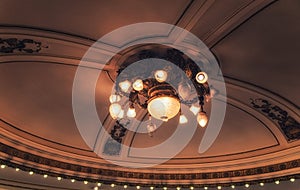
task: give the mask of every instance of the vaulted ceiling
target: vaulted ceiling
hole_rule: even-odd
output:
[[[192,183],[196,187],[210,187],[251,184],[258,186],[260,182],[272,183],[276,180],[286,180],[292,177],[299,178],[300,168],[300,101],[298,53],[300,48],[300,10],[300,3],[296,0],[277,1],[269,0],[191,0],[141,1],[135,0],[126,2],[117,0],[107,1],[46,1],[30,0],[22,2],[14,0],[0,0],[0,163],[9,167],[0,170],[0,188],[11,189],[92,189],[99,181],[107,184],[116,183],[120,189],[125,184],[132,185],[165,187],[189,187]],[[107,148],[108,139],[99,135],[102,128],[113,136],[115,131],[125,127],[117,124],[108,114],[109,100],[119,63],[130,55],[134,55],[146,47],[129,48],[122,52],[122,45],[134,43],[125,33],[116,37],[95,43],[99,39],[111,32],[125,26],[145,22],[157,22],[170,24],[186,29],[203,41],[215,57],[224,77],[227,95],[225,119],[221,129],[211,147],[203,153],[198,153],[199,145],[208,128],[197,128],[187,146],[170,160],[152,167],[143,168],[121,167],[108,161],[124,162],[128,164],[137,163],[154,162],[164,158],[161,153],[150,152],[146,154],[141,154],[131,147],[146,148],[160,144],[170,137],[176,129],[176,118],[163,124],[155,133],[153,137],[141,132],[145,126],[139,122],[130,125],[134,130],[124,128],[125,134],[118,139],[130,148],[120,149],[113,147]],[[85,74],[79,95],[84,103],[88,104],[87,93],[90,76],[101,72],[95,84],[95,99],[97,114],[103,125],[95,128],[88,126],[83,130],[91,130],[104,145],[99,147],[84,138],[74,115],[73,103],[74,81],[78,68],[82,68],[82,59],[93,45],[91,57],[85,61]],[[162,38],[170,38],[162,28],[137,28],[138,30],[151,32],[150,43]],[[284,181],[280,188],[296,189],[297,186]],[[99,55],[110,56],[115,52],[115,57],[108,62],[104,62]],[[44,174],[53,177],[46,182],[40,180]],[[52,178],[58,176],[63,178],[64,184]],[[29,170],[41,175],[28,176]],[[265,189],[275,189],[279,187],[268,185]],[[109,159],[104,159],[98,156],[99,152]],[[71,183],[69,179],[77,179],[76,183]],[[13,168],[21,168],[18,174]],[[81,181],[88,181],[89,185],[84,185]],[[176,148],[176,143],[167,148]],[[221,99],[221,93],[216,101]]]

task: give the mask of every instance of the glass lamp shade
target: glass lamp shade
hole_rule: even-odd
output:
[[[208,78],[208,75],[204,72],[200,72],[198,73],[197,73],[196,77],[196,81],[201,84],[205,84],[203,83],[207,82]]]
[[[128,92],[129,89],[131,85],[131,82],[127,80],[124,81],[119,83],[119,86],[123,92]]]
[[[116,103],[114,103],[110,105],[109,110],[111,117],[114,119],[118,118],[119,115],[122,109],[120,104]]]
[[[202,112],[199,112],[197,116],[197,120],[198,122],[201,127],[205,127],[208,121],[208,118],[205,112],[201,111]]]
[[[184,115],[180,115],[179,122],[181,124],[186,124],[188,121],[187,117]]]
[[[180,108],[180,103],[178,99],[174,97],[166,96],[160,96],[162,97],[157,97],[153,99],[150,100],[150,102],[148,102],[148,111],[150,114],[152,116],[157,119],[165,121],[172,118],[179,112]]]
[[[113,94],[111,95],[110,95],[109,99],[110,103],[115,103],[120,101],[121,99],[121,97],[119,95]]]
[[[134,90],[139,91],[143,89],[143,81],[141,79],[137,79],[133,84],[132,86]]]
[[[157,70],[154,75],[155,79],[159,82],[163,82],[166,81],[167,77],[167,75],[168,75],[166,71],[162,70]]]
[[[127,117],[132,118],[133,118],[137,115],[136,114],[135,108],[129,108],[127,112]]]

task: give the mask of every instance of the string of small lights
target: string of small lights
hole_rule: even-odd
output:
[[[225,187],[229,187],[232,189],[243,186],[247,188],[254,185],[258,185],[262,187],[266,184],[273,183],[277,185],[284,181],[289,181],[293,183],[298,179],[300,179],[300,174],[279,177],[260,180],[249,181],[245,182],[237,182],[221,184],[197,184],[187,185],[189,184],[179,185],[154,184],[152,185],[142,184],[126,183],[122,182],[102,181],[94,179],[83,178],[76,176],[72,176],[44,171],[28,167],[21,165],[18,167],[14,167],[11,165],[16,165],[9,162],[8,161],[5,165],[3,160],[0,160],[0,169],[3,170],[8,167],[13,168],[17,172],[21,171],[26,172],[31,176],[36,174],[40,175],[45,179],[49,177],[55,178],[59,181],[64,180],[69,180],[73,183],[77,182],[81,182],[86,185],[90,183],[94,185],[93,189],[98,190],[103,184],[108,185],[112,188],[118,187],[119,189],[122,188],[126,189],[130,187],[134,187],[138,190],[143,189],[148,189],[152,190],[157,189],[168,190],[168,188],[172,188],[172,189],[176,188],[176,190],[187,189],[194,190],[195,188],[207,190],[210,189],[216,189],[220,190]]]

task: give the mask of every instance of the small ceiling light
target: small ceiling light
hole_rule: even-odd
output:
[[[140,189],[140,186],[136,186],[136,189]]]
[[[194,190],[194,187],[192,186],[191,185],[190,190]]]
[[[33,175],[34,173],[35,172],[31,171],[30,170],[29,175]]]
[[[45,174],[44,173],[43,178],[47,178],[48,176],[49,175]]]
[[[290,180],[291,182],[295,182],[295,178],[291,178]]]
[[[138,91],[142,90],[144,86],[143,85],[143,81],[141,79],[137,79],[137,81],[136,79],[132,85],[133,89],[137,91]]]
[[[166,71],[162,70],[157,70],[154,75],[156,80],[159,82],[163,82],[166,81],[168,75]]]
[[[61,177],[57,177],[57,181],[58,179],[59,181],[63,179]]]
[[[222,189],[222,187],[221,186],[217,186],[217,189]]]
[[[275,184],[279,185],[277,184],[280,184],[280,182],[281,181],[277,180],[276,179]]]
[[[127,117],[132,118],[134,118],[136,116],[136,112],[134,107],[130,107],[127,112]]]
[[[235,185],[231,185],[231,188],[234,189],[235,189]]]
[[[198,73],[197,73],[196,77],[196,81],[201,84],[205,84],[203,83],[207,82],[208,78],[208,75],[204,72],[200,72]]]
[[[199,124],[201,127],[205,127],[208,121],[208,120],[207,116],[205,112],[202,111],[198,113],[197,120]]]
[[[163,190],[167,190],[167,187],[163,187]]]
[[[71,179],[71,182],[74,183],[75,181],[75,179]]]
[[[176,190],[180,190],[181,188],[180,187],[176,187]]]
[[[125,190],[126,189],[129,187],[126,185],[123,186]]]
[[[15,168],[15,171],[19,172],[17,171],[21,170],[19,168]]]
[[[264,183],[262,182],[261,181],[260,186],[264,186]]]
[[[197,115],[200,110],[200,107],[193,105],[190,107],[190,111],[195,115]]]
[[[207,190],[209,188],[205,186],[204,189]]]
[[[92,189],[97,190],[99,189],[99,188],[97,186]]]
[[[99,183],[98,181],[97,186],[100,187],[101,185],[100,181]]]
[[[122,109],[120,104],[116,103],[114,103],[110,105],[109,110],[111,117],[114,119],[118,118],[119,115]]]
[[[174,97],[166,96],[158,96],[149,100],[148,105],[148,110],[149,114],[153,116],[155,118],[160,120],[167,121],[172,118],[176,116],[180,109],[180,103],[178,99]]]
[[[155,188],[152,186],[151,185],[150,190],[153,190]]]
[[[115,187],[115,184],[111,184],[111,187]]]
[[[247,188],[251,186],[249,184],[245,184],[246,189]]]
[[[6,166],[7,165],[1,165],[1,169],[4,169]]]
[[[131,85],[131,82],[127,80],[124,81],[119,83],[119,86],[123,92],[128,92],[129,89]]]
[[[121,100],[121,96],[119,95],[113,94],[111,95],[110,95],[109,99],[110,103],[115,103],[120,101]]]
[[[186,116],[182,114],[181,116],[180,114],[179,123],[181,124],[185,124],[189,121],[188,120]]]
[[[88,181],[84,181],[84,184],[88,184]]]

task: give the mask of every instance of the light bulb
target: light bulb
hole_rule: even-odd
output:
[[[127,112],[127,117],[132,118],[134,118],[136,116],[136,112],[134,107],[130,108],[129,108]]]
[[[260,186],[264,186],[264,182],[263,184],[261,181]]]
[[[279,185],[277,184],[280,184],[280,182],[281,181],[277,180],[276,179],[275,184]]]
[[[197,120],[199,124],[201,127],[205,127],[208,121],[208,120],[207,116],[205,112],[202,111],[198,113]]]
[[[128,186],[126,185],[124,185],[124,189],[128,188]]]
[[[149,188],[152,190],[155,188],[152,186]]]
[[[121,100],[121,96],[113,94],[111,95],[110,95],[109,99],[110,103],[115,103],[120,101]]]
[[[140,186],[136,186],[136,189],[140,189]]]
[[[97,186],[100,187],[101,185],[100,181],[99,183],[98,181]]]
[[[208,75],[204,72],[200,72],[198,73],[197,73],[196,77],[196,81],[201,84],[204,84],[208,79]]]
[[[131,82],[127,80],[124,81],[119,83],[119,86],[123,92],[128,92],[129,89],[131,85]]]
[[[49,176],[46,174],[44,174],[43,177],[46,178]]]
[[[153,132],[156,130],[157,126],[151,122],[151,123],[147,125],[147,131],[150,137],[154,136],[153,135]]]
[[[295,182],[295,178],[291,178],[290,180],[291,182]]]
[[[115,184],[111,184],[111,187],[115,187]]]
[[[58,179],[59,181],[63,179],[61,177],[57,177],[57,181]]]
[[[245,186],[247,189],[250,185],[249,184],[245,184]]]
[[[84,181],[84,184],[88,184],[88,181]]]
[[[167,75],[168,75],[166,71],[162,70],[157,70],[154,75],[156,80],[159,82],[163,82],[166,81],[167,77]]]
[[[118,116],[120,113],[122,109],[120,104],[116,103],[114,103],[110,105],[109,110],[111,117],[114,119],[118,118]]]
[[[231,185],[231,188],[234,189],[235,189],[235,185]]]
[[[137,91],[139,91],[143,89],[143,81],[141,79],[137,79],[132,85],[133,89]]]
[[[217,190],[218,188],[219,190],[223,188],[221,186],[217,186]]]
[[[75,179],[71,179],[71,182],[74,183],[75,181]]]
[[[180,115],[179,122],[180,124],[184,124],[188,122],[188,120],[185,115]]]
[[[193,105],[190,107],[190,111],[195,115],[197,115],[198,111],[199,113],[200,107]]]

